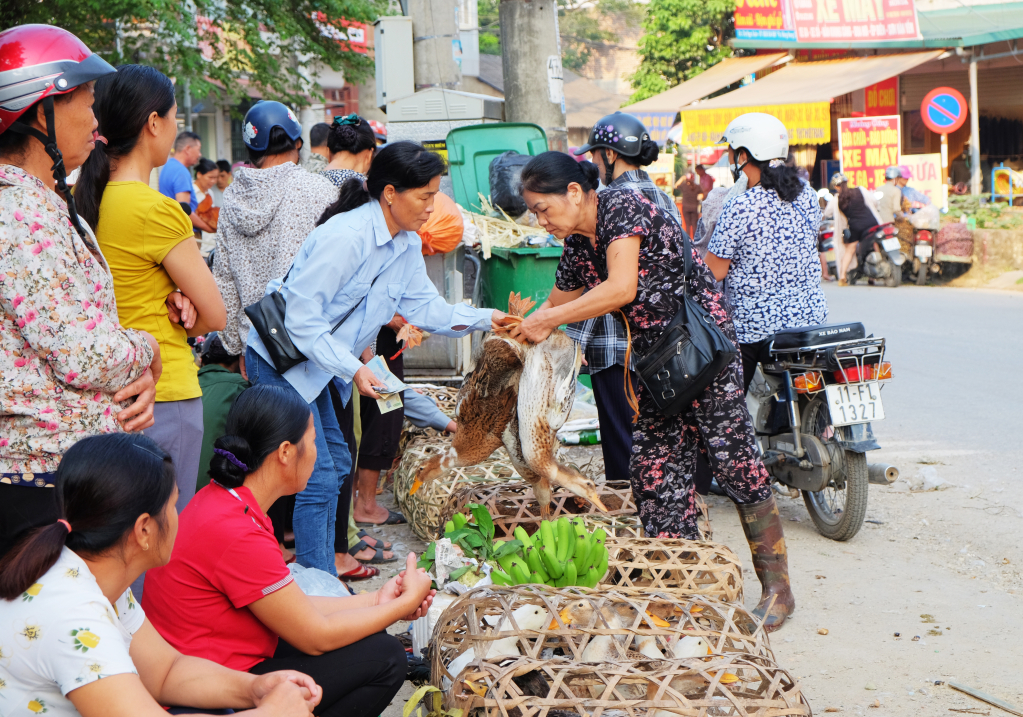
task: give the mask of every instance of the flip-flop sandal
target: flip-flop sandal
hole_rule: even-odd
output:
[[[407,522],[403,515],[394,511],[388,510],[388,517],[383,523],[356,522],[357,527],[377,527],[383,525],[391,525],[404,524]]]
[[[395,556],[389,559],[383,558],[384,549],[379,547],[375,548],[369,545],[363,540],[349,547],[348,553],[354,557],[356,553],[366,549],[370,549],[374,551],[374,557],[368,560],[355,558],[364,564],[378,564],[395,562],[399,559]]]
[[[345,578],[349,580],[361,580],[373,578],[380,574],[380,569],[361,564],[358,568],[352,570],[338,575],[339,578]]]
[[[393,545],[387,541],[370,535],[367,530],[361,530],[357,532],[357,536],[364,541],[368,538],[376,541],[379,543],[376,547],[382,547],[384,551],[392,550]],[[368,546],[373,547],[375,546]]]

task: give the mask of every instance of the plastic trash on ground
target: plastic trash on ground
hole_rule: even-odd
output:
[[[292,563],[288,567],[300,589],[308,596],[337,597],[346,597],[351,595],[342,582],[332,575],[319,569],[313,568],[306,568],[296,563]]]

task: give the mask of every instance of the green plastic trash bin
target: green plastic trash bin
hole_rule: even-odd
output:
[[[518,291],[523,298],[531,297],[538,306],[546,300],[554,285],[556,271],[562,252],[562,247],[543,247],[509,248],[493,247],[491,259],[482,260],[481,283],[480,288],[481,306],[506,311],[509,294]]]
[[[490,194],[489,173],[490,162],[498,155],[506,151],[515,151],[520,154],[535,156],[548,150],[547,139],[543,129],[532,123],[496,123],[462,127],[451,130],[446,137],[449,168],[455,201],[465,209],[477,213],[481,212],[479,193],[488,198]]]

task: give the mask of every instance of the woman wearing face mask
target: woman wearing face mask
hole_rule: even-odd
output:
[[[339,490],[351,490],[342,480],[351,467],[351,458],[334,411],[328,386],[334,384],[343,403],[348,403],[353,384],[370,401],[380,397],[374,388],[382,383],[358,358],[396,313],[426,331],[456,338],[472,331],[493,329],[505,315],[501,311],[446,304],[427,275],[417,231],[429,218],[444,166],[440,157],[407,140],[386,146],[372,161],[365,183],[353,178],[341,187],[339,199],[324,212],[319,225],[302,244],[287,275],[268,284],[267,294],[279,290],[286,303],[286,330],[296,348],[308,359],[280,374],[257,331],[249,331],[246,358],[248,378],[255,385],[270,383],[298,393],[312,406],[316,429],[317,462],[306,489],[297,494],[293,523],[299,564],[335,574],[334,529]]]
[[[162,638],[132,595],[129,585],[145,571],[169,562],[178,529],[174,468],[170,457],[148,438],[137,434],[109,434],[84,438],[68,450],[57,472],[56,486],[50,492],[58,517],[23,540],[0,563],[0,642],[4,647],[2,666],[4,715],[43,713],[60,717],[161,717],[172,714],[258,707],[249,716],[307,717],[320,700],[321,690],[309,676],[289,670],[257,675],[229,669],[208,660],[183,655]]]
[[[78,440],[91,434],[141,430],[153,425],[153,402],[161,369],[159,343],[146,331],[124,328],[119,321],[112,274],[91,230],[78,216],[72,195],[66,191],[66,172],[80,167],[94,149],[97,124],[93,109],[93,81],[116,71],[67,30],[43,25],[26,25],[0,32],[0,200],[0,550],[3,555],[26,530],[56,520],[52,488],[62,455]]]
[[[85,163],[75,189],[82,217],[96,228],[97,239],[110,264],[123,324],[151,333],[159,339],[164,368],[156,389],[155,425],[146,433],[173,457],[179,484],[179,510],[183,509],[195,492],[203,430],[202,400],[195,361],[186,339],[224,328],[225,309],[214,279],[193,239],[191,223],[175,201],[148,186],[151,170],[164,164],[176,134],[174,84],[158,70],[144,65],[121,65],[117,73],[98,80],[94,107],[103,139]],[[217,169],[209,160],[200,160],[199,182],[206,183],[203,161]]]
[[[821,266],[817,251],[817,240],[821,217],[819,201],[813,189],[799,178],[797,169],[784,164],[788,153],[788,133],[781,121],[769,114],[749,113],[738,117],[729,124],[722,141],[729,145],[729,158],[738,181],[741,175],[747,179],[748,189],[725,203],[709,242],[705,259],[716,279],[724,280],[742,356],[744,388],[748,389],[765,345],[778,330],[826,323],[828,315],[827,302],[821,287]]]
[[[734,342],[732,322],[700,256],[687,242],[677,222],[639,192],[611,187],[597,194],[597,167],[587,162],[579,163],[559,152],[547,152],[532,159],[522,171],[522,196],[543,227],[566,243],[550,298],[512,332],[532,342],[542,341],[561,324],[588,319],[621,308],[632,333],[633,350],[644,356],[679,311],[678,298],[684,293],[702,306]],[[741,365],[737,357],[685,410],[669,418],[661,414],[643,384],[636,386],[639,416],[633,431],[633,447],[630,467],[632,488],[646,535],[698,539],[694,476],[698,453],[704,453],[718,481],[736,503],[753,553],[754,564],[765,590],[756,614],[766,617],[767,630],[778,629],[794,606],[788,581],[782,526],[770,488],[770,479],[760,459],[741,386]],[[691,253],[691,275],[684,277],[684,250]]]

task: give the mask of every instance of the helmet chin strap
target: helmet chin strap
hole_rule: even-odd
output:
[[[747,160],[742,163],[741,165],[737,163],[734,165],[731,171],[733,177],[733,181],[737,182],[741,173],[742,173],[743,168],[749,164],[748,153],[747,156]]]
[[[72,192],[68,191],[66,170],[61,152],[58,147],[55,134],[54,105],[54,100],[51,95],[42,100],[47,129],[47,135],[29,125],[20,118],[11,125],[7,131],[34,137],[42,143],[47,154],[54,161],[51,168],[56,184],[56,188],[65,198],[71,224],[87,245],[92,246],[90,239],[78,216]]]
[[[608,160],[605,148],[601,147],[599,150],[601,158],[605,171],[605,177],[604,182],[605,186],[610,186],[614,178],[614,167],[617,160],[610,162]]]

